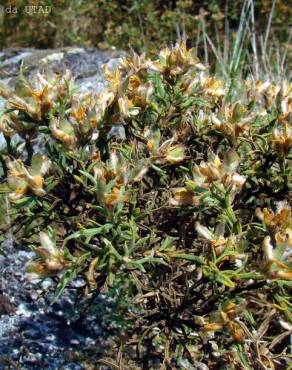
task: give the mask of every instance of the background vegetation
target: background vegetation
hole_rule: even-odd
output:
[[[153,55],[163,47],[168,46],[180,39],[186,39],[188,45],[194,47],[198,56],[215,71],[229,73],[234,66],[242,74],[253,73],[257,79],[260,74],[270,78],[283,77],[291,68],[291,27],[292,12],[288,2],[281,0],[194,1],[190,0],[167,1],[137,0],[101,0],[93,2],[88,0],[31,1],[29,5],[47,6],[51,7],[51,13],[28,14],[23,10],[27,3],[23,0],[3,1],[3,7],[17,7],[17,14],[2,14],[0,21],[0,47],[16,47],[53,48],[74,45],[94,46],[103,49],[132,50]],[[231,58],[240,51],[236,65],[231,65]]]
[[[4,8],[10,6],[18,8],[18,13],[2,15],[2,20],[0,25],[1,39],[0,47],[20,46],[42,48],[50,48],[77,44],[105,48],[113,47],[124,50],[130,48],[140,52],[145,51],[150,53],[174,42],[184,34],[187,38],[190,45],[197,46],[202,42],[202,35],[206,31],[214,38],[224,36],[227,26],[230,33],[238,29],[242,7],[245,0],[228,1],[224,0],[216,1],[173,0],[169,1],[161,0],[156,1],[150,0],[100,0],[96,1],[84,0],[31,1],[17,0],[0,2]],[[254,25],[255,31],[261,33],[273,8],[273,16],[271,24],[274,32],[278,31],[277,38],[281,41],[286,41],[289,30],[289,18],[291,22],[291,8],[288,2],[281,0],[277,1],[269,0],[257,0],[252,2],[254,7]],[[51,6],[51,12],[47,14],[28,14],[24,12],[24,6],[33,4],[41,6]]]

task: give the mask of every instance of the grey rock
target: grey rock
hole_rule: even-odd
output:
[[[33,253],[20,250],[15,246],[11,251],[11,243],[3,242],[2,247],[3,254],[0,259],[0,292],[17,308],[13,312],[0,316],[0,369],[7,369],[4,364],[6,360],[12,361],[24,370],[37,369],[85,369],[82,365],[75,363],[70,356],[76,351],[85,354],[89,346],[93,348],[104,348],[108,343],[109,335],[106,328],[102,322],[102,316],[92,313],[82,316],[81,312],[83,305],[78,303],[78,289],[83,289],[83,283],[80,288],[82,280],[77,280],[77,284],[71,284],[56,303],[52,304],[54,284],[45,284],[46,280],[38,283],[37,287],[26,278],[25,271],[26,264],[32,258]],[[102,295],[99,299],[101,304],[106,306],[105,299]],[[36,290],[40,292],[37,297],[33,294]]]
[[[77,83],[82,84],[84,81],[91,84],[91,88],[95,89],[97,83],[103,83],[104,81],[101,68],[103,64],[108,63],[114,65],[122,53],[105,52],[90,48],[70,48],[65,48],[49,50],[25,49],[6,49],[1,53],[0,62],[0,82],[13,86],[18,76],[21,65],[23,73],[27,77],[31,77],[37,73],[47,73],[52,71],[58,73],[64,73],[66,69],[70,69]]]

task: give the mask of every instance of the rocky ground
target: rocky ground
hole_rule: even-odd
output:
[[[81,280],[75,281],[65,292],[60,300],[53,304],[53,281],[48,279],[36,285],[28,280],[25,274],[25,268],[27,261],[33,256],[27,250],[16,248],[11,240],[7,239],[2,243],[0,258],[0,369],[46,369],[50,370],[61,369],[73,370],[98,368],[86,362],[86,358],[97,357],[106,348],[111,347],[110,331],[102,319],[102,310],[107,309],[103,297],[99,297],[96,303],[98,314],[84,314],[76,304],[78,300],[78,293],[85,283]],[[104,82],[101,71],[102,64],[109,62],[113,64],[117,63],[117,55],[102,52],[92,49],[67,48],[56,50],[10,49],[0,52],[0,83],[13,86],[22,64],[25,75],[30,76],[38,71],[45,72],[50,69],[54,71],[63,72],[67,67],[71,70],[76,81],[80,85],[82,90],[98,91],[104,86]]]
[[[99,357],[106,347],[111,346],[109,331],[103,322],[102,315],[82,314],[81,306],[76,303],[78,299],[78,293],[84,284],[83,280],[78,280],[71,284],[59,300],[52,304],[54,298],[53,281],[48,279],[42,282],[30,282],[25,275],[25,267],[27,262],[33,255],[29,252],[17,249],[6,241],[2,247],[3,254],[0,259],[0,369],[65,369],[76,370],[87,369],[89,365],[86,358]],[[105,298],[101,297],[94,303],[100,306],[101,313]]]

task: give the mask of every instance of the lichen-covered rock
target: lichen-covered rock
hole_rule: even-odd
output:
[[[25,273],[25,266],[34,253],[15,249],[8,240],[1,244],[3,255],[0,256],[0,369],[13,369],[18,367],[24,370],[39,369],[55,370],[61,368],[73,370],[79,370],[87,368],[80,360],[80,352],[84,358],[93,354],[98,356],[102,348],[110,345],[110,337],[105,338],[106,329],[102,325],[101,316],[90,314],[83,316],[75,303],[78,291],[85,285],[81,278],[68,288],[59,301],[51,305],[54,295],[52,281],[47,280],[43,282],[39,281],[37,286],[28,280]],[[98,303],[102,306],[104,300],[101,296]]]
[[[47,50],[25,49],[4,49],[0,54],[0,82],[5,82],[13,86],[13,84],[18,75],[21,64],[23,72],[26,76],[31,76],[38,72],[47,72],[51,70],[58,72],[64,72],[65,69],[70,69],[76,80],[81,83],[84,79],[91,77],[97,78],[100,82],[104,81],[101,71],[101,66],[112,59],[116,59],[120,54],[107,51],[107,52],[100,51],[96,49],[82,48],[62,48],[60,49]]]

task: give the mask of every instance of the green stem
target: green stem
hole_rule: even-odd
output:
[[[0,160],[3,170],[4,176],[6,179],[7,175],[7,168],[6,163],[4,159],[2,154],[0,154]]]
[[[26,165],[30,166],[31,164],[31,162],[33,154],[33,148],[29,139],[27,141],[26,139],[25,145],[27,153],[27,156]]]
[[[11,139],[9,137],[5,137],[6,144],[7,148],[7,151],[9,155],[13,155],[12,154]]]
[[[288,187],[288,173],[286,172],[285,159],[286,158],[279,158],[279,164],[280,170],[282,174],[284,182],[284,188],[287,189]]]
[[[242,232],[242,230],[241,225],[236,216],[232,207],[232,206],[229,195],[226,201],[226,206],[225,211],[228,218],[229,218],[233,225],[234,230],[237,234],[241,234]]]

